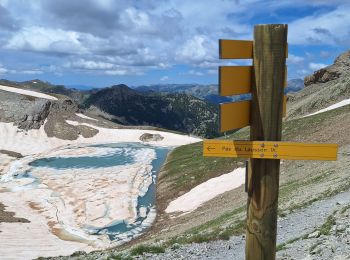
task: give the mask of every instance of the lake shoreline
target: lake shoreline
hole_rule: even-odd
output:
[[[47,209],[52,206],[39,200],[45,197],[52,199],[50,194],[46,191],[47,187],[39,183],[40,187],[39,192],[19,196],[11,194],[4,187],[0,187],[0,202],[7,206],[6,210],[14,212],[16,217],[24,217],[32,222],[29,223],[16,223],[16,227],[9,223],[0,223],[1,238],[2,242],[7,247],[3,247],[1,254],[11,256],[10,258],[23,259],[50,256],[69,255],[77,251],[82,251],[89,252],[95,250],[104,249],[115,246],[116,244],[109,242],[107,236],[102,243],[83,238],[79,232],[79,237],[71,236],[73,230],[67,233],[58,228],[54,221],[57,217],[52,213],[48,213]],[[50,157],[50,154],[55,155],[59,155],[55,151],[61,150],[66,147],[70,147],[73,151],[77,146],[84,145],[98,145],[102,135],[106,137],[106,133],[102,133],[100,137],[94,140],[86,140],[82,144],[73,142],[67,146],[66,141],[54,142],[49,141],[45,142],[51,146],[39,147],[37,153],[29,152],[34,150],[28,147],[20,151],[18,142],[14,144],[15,152],[22,152],[24,157],[16,160],[5,155],[1,154],[0,163],[1,169],[0,178],[5,178],[13,163],[26,162],[43,157]],[[133,135],[125,136],[125,140],[133,139],[133,142],[142,144],[139,138],[135,139],[144,133],[155,132],[159,133],[166,138],[162,141],[146,143],[147,145],[165,147],[174,147],[180,145],[180,143],[189,143],[200,140],[195,138],[157,131],[137,130],[128,130]],[[34,145],[33,134],[23,135],[23,132],[17,132],[21,135],[18,139],[26,138],[26,141],[22,143],[22,147],[29,144]],[[29,228],[39,236],[35,237],[29,232],[26,239],[23,232]],[[4,148],[8,151],[8,144],[2,145],[0,142],[0,149]],[[119,134],[117,137],[118,141],[113,143],[121,143],[122,138]],[[45,172],[39,171],[35,173],[41,176],[45,176]],[[104,131],[118,131],[121,129],[102,129]],[[154,220],[153,216],[148,222],[149,226]],[[60,207],[51,212],[60,212]],[[18,195],[26,192],[24,191],[18,191]],[[42,218],[38,217],[43,214],[47,216]],[[139,185],[143,182],[135,180]],[[37,131],[36,137],[40,129],[30,131]],[[27,183],[18,183],[21,185],[27,185]],[[45,148],[44,152],[39,150]],[[0,123],[0,131],[1,125],[6,123]],[[102,143],[106,143],[107,138]],[[144,188],[144,193],[148,191]],[[74,206],[75,201],[71,201]],[[100,238],[105,235],[99,235]],[[73,207],[71,212],[74,212]],[[11,133],[9,137],[11,140]]]

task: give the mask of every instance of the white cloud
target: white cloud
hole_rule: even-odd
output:
[[[327,67],[327,65],[322,63],[315,63],[311,62],[310,64],[309,62],[309,68],[314,71],[318,70],[322,68]]]
[[[143,70],[131,67],[127,67],[117,66],[115,69],[103,71],[105,75],[114,76],[133,75],[143,75],[144,73],[144,71]]]
[[[169,77],[168,76],[164,76],[160,78],[160,81],[165,81],[169,79]]]
[[[124,26],[138,32],[146,32],[150,33],[151,32],[155,30],[151,24],[150,18],[146,12],[141,11],[134,8],[128,8],[121,14],[120,19],[120,23]]]
[[[290,44],[302,44],[311,45],[315,44],[336,45],[342,44],[343,45],[348,45],[350,42],[349,26],[350,22],[350,5],[344,5],[338,7],[334,10],[326,13],[318,14],[309,16],[296,20],[289,24],[289,38],[288,40]]]
[[[211,69],[207,70],[207,73],[210,75],[218,75],[218,69]]]
[[[177,64],[185,64],[193,68],[193,75],[207,73],[215,76],[219,65],[250,65],[252,60],[231,60],[219,61],[218,56],[218,38],[234,39],[252,39],[255,18],[265,15],[279,15],[279,10],[285,10],[289,7],[310,7],[310,14],[289,23],[289,45],[300,44],[312,45],[317,44],[348,46],[350,42],[348,26],[350,22],[350,6],[348,0],[336,0],[332,1],[320,0],[290,0],[280,1],[268,0],[264,1],[258,0],[233,1],[227,0],[213,2],[212,0],[192,1],[165,0],[133,1],[102,0],[46,1],[0,0],[9,15],[17,20],[16,27],[5,34],[0,31],[0,47],[18,51],[29,51],[34,64],[28,68],[38,68],[46,73],[51,71],[43,69],[37,64],[54,64],[60,71],[55,69],[53,73],[63,73],[70,68],[80,72],[95,73],[102,75],[139,75],[153,69],[168,69]],[[318,57],[303,57],[290,54],[288,61],[292,66],[293,73],[309,62],[321,62]],[[6,64],[11,67],[21,68],[12,64]],[[322,10],[314,8],[316,6],[323,6]]]
[[[214,59],[214,53],[216,49],[217,51],[217,43],[216,45],[207,37],[203,35],[195,35],[194,37],[188,40],[177,50],[176,55],[177,60],[187,63],[197,63]]]
[[[25,71],[20,71],[19,73],[31,75],[39,75],[44,73],[43,71],[39,70],[23,70]]]
[[[288,62],[295,64],[296,64],[300,63],[304,61],[304,57],[299,56],[295,55],[294,55],[290,53],[289,55],[288,53]]]
[[[301,70],[297,70],[296,73],[296,77],[298,78],[302,78],[312,73],[311,71],[304,69],[299,69]]]
[[[83,52],[83,46],[82,46],[79,38],[80,34],[76,32],[72,31],[64,31],[60,29],[54,29],[39,27],[24,27],[20,32],[16,34],[10,39],[5,47],[11,49],[27,50],[43,52],[51,52],[72,53]]]
[[[116,67],[114,64],[106,62],[96,61],[91,60],[79,59],[79,60],[67,63],[66,66],[66,67],[71,68],[81,69],[94,70],[108,70],[112,69]]]
[[[6,69],[1,63],[0,66],[0,75],[2,75],[8,73],[8,69]]]
[[[108,75],[113,75],[111,76],[120,75],[126,75],[128,74],[127,70],[123,69],[125,70],[121,69],[117,69],[113,70],[109,70],[105,71],[105,74]]]
[[[194,70],[189,70],[187,74],[189,75],[198,76],[203,76],[204,74],[202,72]]]

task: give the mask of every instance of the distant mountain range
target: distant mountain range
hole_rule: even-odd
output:
[[[99,116],[102,116],[116,123],[124,125],[143,126],[152,126],[196,135],[206,137],[211,137],[219,135],[217,127],[218,123],[218,104],[226,102],[248,99],[250,95],[244,95],[229,97],[222,97],[218,95],[218,86],[212,85],[175,84],[144,86],[137,87],[133,89],[125,85],[116,85],[106,88],[85,90],[73,88],[68,88],[62,85],[55,85],[38,79],[21,82],[8,81],[3,79],[0,83],[2,85],[10,86],[33,90],[49,94],[56,94],[71,98],[80,109],[87,109]],[[301,79],[289,81],[286,92],[296,91],[302,88],[304,84]]]
[[[185,84],[159,84],[157,85],[141,86],[134,88],[137,90],[146,93],[156,92],[165,93],[182,93],[194,96],[201,99],[205,100],[211,103],[216,104],[235,101],[247,99],[250,96],[246,95],[236,96],[230,96],[226,97],[218,95],[218,85],[207,85]],[[304,87],[304,81],[301,79],[293,79],[288,81],[287,87],[285,91],[287,93],[296,92],[300,90]]]

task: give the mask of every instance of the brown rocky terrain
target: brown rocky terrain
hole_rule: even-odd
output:
[[[339,102],[350,97],[350,50],[340,55],[335,59],[334,64],[316,71],[311,75],[304,78],[305,88],[298,92],[289,95],[288,106],[288,115],[287,119],[295,118],[309,114]]]

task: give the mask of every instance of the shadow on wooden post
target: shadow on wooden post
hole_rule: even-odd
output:
[[[251,128],[250,139],[256,141],[280,141],[282,130],[283,94],[285,76],[287,37],[287,25],[277,24],[279,25],[257,25],[254,29],[254,40],[253,57],[255,81],[252,86],[252,103],[250,119]],[[258,159],[250,159],[248,177],[247,229],[246,238],[246,259],[252,260],[261,259],[275,259],[276,252],[277,218],[280,160]]]

